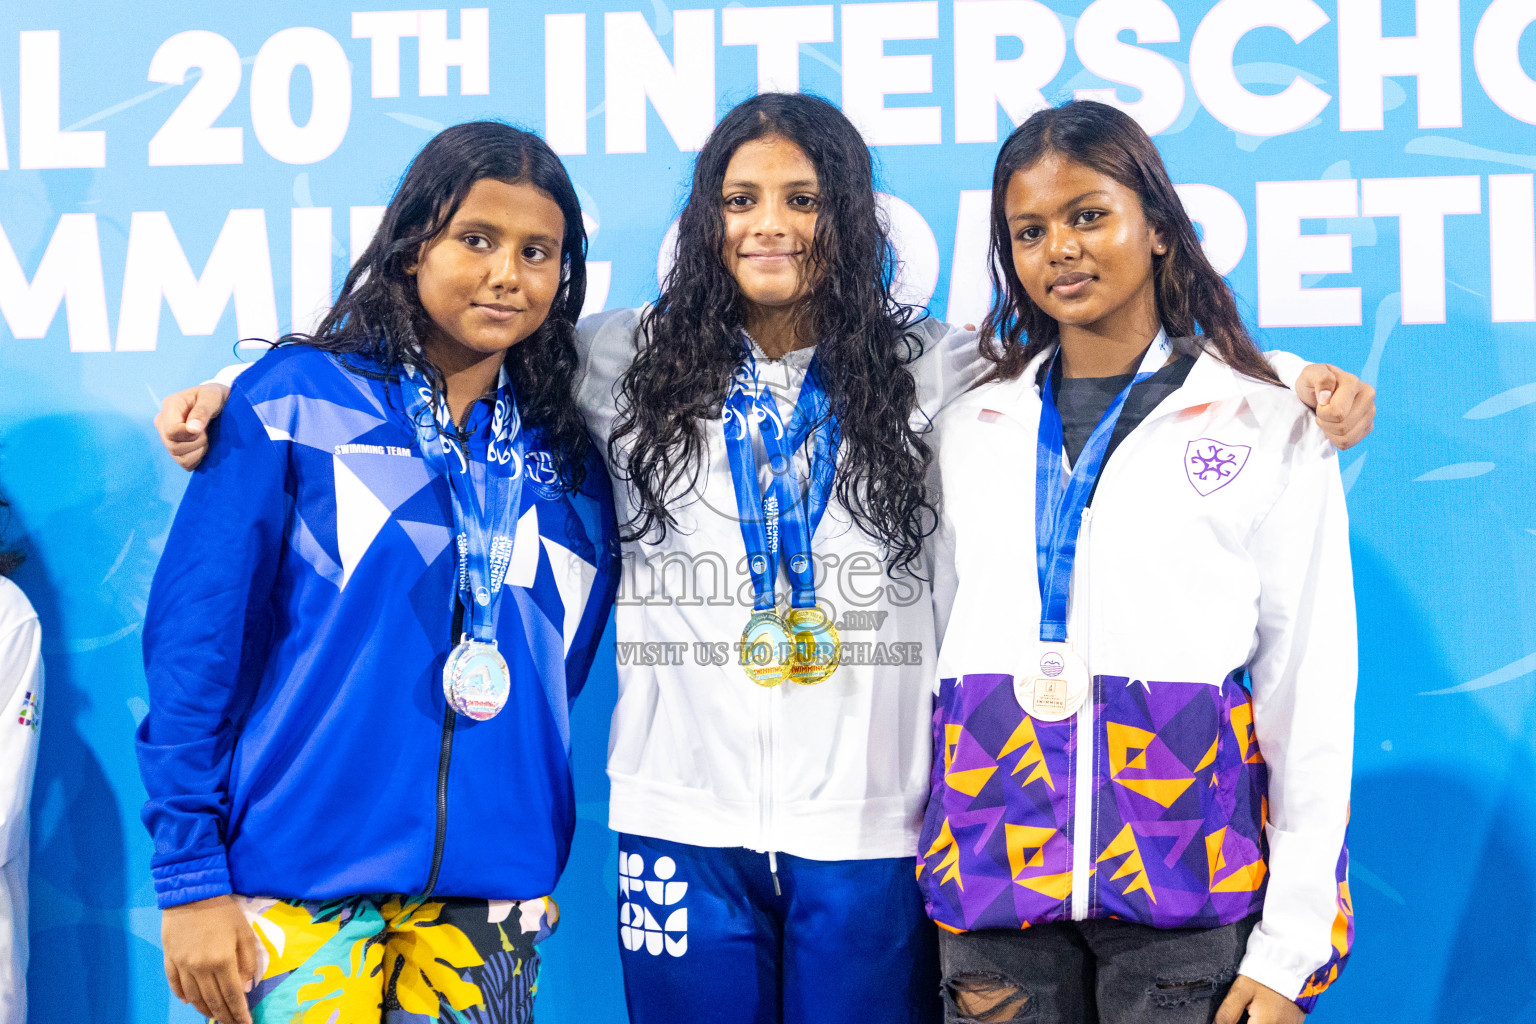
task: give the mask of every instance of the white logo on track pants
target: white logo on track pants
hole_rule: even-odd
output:
[[[687,908],[681,905],[687,893],[689,883],[673,879],[678,867],[672,857],[660,856],[651,867],[651,877],[646,877],[645,859],[639,853],[626,853],[621,850],[619,855],[620,939],[626,949],[637,952],[643,947],[654,957],[665,952],[674,957],[682,957],[687,951]]]

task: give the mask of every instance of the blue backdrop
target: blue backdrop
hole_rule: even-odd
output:
[[[1316,1013],[1319,1021],[1536,1022],[1535,870],[1536,580],[1536,231],[1532,211],[1536,100],[1536,0],[1222,0],[1050,0],[670,9],[665,0],[538,0],[482,9],[359,11],[333,0],[112,5],[35,0],[0,14],[0,482],[14,503],[12,531],[32,556],[17,578],[43,617],[48,683],[32,825],[32,1019],[39,1023],[192,1021],[165,989],[131,731],[146,709],[139,636],[149,581],[186,476],[162,453],[150,421],[162,397],[230,363],[236,338],[307,324],[331,292],[413,153],[444,124],[499,116],[543,132],[565,156],[590,220],[594,309],[647,301],[694,150],[718,114],[763,86],[809,89],[842,104],[874,144],[904,260],[904,293],[950,319],[973,319],[984,307],[985,191],[999,139],[1033,107],[1088,93],[1126,104],[1151,131],[1264,344],[1345,365],[1381,389],[1376,433],[1346,457],[1361,645],[1351,870],[1360,937],[1350,968]],[[614,933],[615,843],[605,826],[604,749],[615,676],[605,653],[574,718],[580,821],[538,1003],[543,1023],[623,1020]]]

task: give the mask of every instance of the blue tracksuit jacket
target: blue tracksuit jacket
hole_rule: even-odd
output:
[[[514,677],[510,699],[498,717],[479,723],[452,714],[444,698],[440,672],[458,633],[453,520],[447,480],[428,469],[389,373],[364,358],[296,346],[269,354],[238,380],[175,518],[151,591],[143,639],[151,709],[137,733],[139,761],[149,798],[142,816],[154,839],[153,880],[163,908],[229,892],[310,900],[379,892],[520,900],[550,893],[566,860],[574,822],[567,710],[586,679],[618,582],[616,540],[608,476],[595,448],[580,491],[560,490],[536,428],[526,428],[526,475],[497,639]],[[490,435],[491,403],[479,402],[472,411],[464,440],[480,469]]]

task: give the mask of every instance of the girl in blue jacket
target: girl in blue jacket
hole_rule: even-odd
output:
[[[557,158],[537,136],[485,121],[444,130],[417,155],[332,311],[312,337],[292,337],[236,383],[206,459],[185,494],[152,587],[144,643],[151,707],[137,734],[168,978],[175,995],[224,1024],[282,1020],[511,1022],[529,1020],[538,962],[533,945],[553,928],[558,912],[549,897],[567,857],[574,820],[567,709],[583,685],[616,588],[613,515],[605,471],[571,399],[577,364],[573,327],[585,296],[585,234],[576,194]]]

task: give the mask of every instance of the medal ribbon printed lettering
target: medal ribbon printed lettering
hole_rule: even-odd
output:
[[[774,686],[788,679],[807,685],[823,681],[836,670],[841,642],[833,625],[816,603],[811,540],[828,504],[833,485],[840,434],[814,358],[809,367],[789,423],[785,425],[772,394],[760,381],[750,346],[725,401],[724,432],[740,524],[753,583],[754,610],[742,635],[740,663],[750,678],[761,686]],[[791,585],[791,608],[781,616],[775,609],[775,588],[781,556]],[[753,427],[762,438],[771,474],[766,495],[759,485],[758,465],[753,443]],[[809,443],[810,480],[804,498],[794,460],[795,452]]]
[[[495,642],[502,602],[503,586],[510,561],[523,488],[524,455],[519,413],[510,381],[503,368],[498,385],[485,460],[471,460],[456,440],[457,432],[445,399],[435,404],[429,385],[415,374],[400,383],[404,405],[415,426],[418,445],[429,467],[447,478],[455,524],[459,596],[465,611],[466,631],[444,666],[444,694],[454,710],[480,722],[492,718],[504,707],[510,693],[510,671]]]
[[[1081,519],[1099,477],[1114,430],[1132,388],[1152,376],[1166,363],[1173,346],[1161,329],[1146,351],[1131,382],[1120,390],[1098,421],[1069,472],[1066,466],[1062,420],[1056,405],[1053,382],[1059,348],[1047,370],[1042,391],[1042,406],[1037,438],[1036,516],[1037,568],[1041,607],[1039,641],[1022,672],[1015,676],[1015,695],[1027,713],[1045,721],[1058,721],[1074,715],[1086,698],[1091,680],[1085,661],[1068,643],[1067,626],[1068,599]]]

